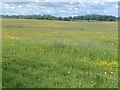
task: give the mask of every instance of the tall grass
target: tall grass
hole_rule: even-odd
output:
[[[28,87],[41,88],[70,88],[114,88],[118,87],[118,62],[117,64],[118,56],[118,45],[117,26],[117,22],[89,22],[91,23],[83,22],[69,22],[45,21],[31,20],[3,19],[3,65],[2,63],[3,69],[3,88],[24,88]]]

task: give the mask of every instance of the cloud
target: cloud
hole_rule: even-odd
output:
[[[115,17],[118,13],[117,12],[118,5],[117,7],[117,2],[99,2],[95,0],[93,3],[89,2],[33,2],[35,3],[31,2],[32,3],[28,2],[9,2],[3,3],[2,7],[3,9],[3,14],[16,15],[21,15],[21,14],[23,15],[36,14],[40,15],[44,14],[48,14],[58,16],[70,16],[77,15],[94,14],[100,14],[115,15]]]
[[[118,9],[118,5],[113,5],[113,8]]]
[[[90,2],[94,3],[95,1],[95,3],[100,2],[119,2],[119,0],[9,0],[5,1],[7,0],[2,0],[2,2],[72,2],[70,3],[75,2]]]
[[[88,11],[85,13],[89,14],[92,12]]]

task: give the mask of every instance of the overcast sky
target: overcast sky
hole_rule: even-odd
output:
[[[56,16],[73,16],[78,15],[93,14],[97,14],[110,15],[117,16],[118,14],[118,3],[117,1],[107,2],[101,1],[103,2],[98,2],[95,0],[92,2],[81,2],[83,1],[79,2],[38,2],[40,1],[36,2],[8,2],[0,3],[1,5],[2,3],[2,14],[5,15],[27,15],[38,14],[36,15],[48,14]]]

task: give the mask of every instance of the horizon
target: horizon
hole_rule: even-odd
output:
[[[118,2],[91,2],[93,3],[89,2],[5,2],[3,3],[2,4],[2,11],[1,15],[41,15],[45,14],[54,16],[59,17],[59,16],[62,17],[75,16],[79,16],[91,14],[96,14],[101,15],[101,14],[103,15],[114,16],[118,17]]]
[[[65,17],[63,16],[56,16],[48,14],[44,14],[40,15],[42,14],[36,15],[37,14],[29,15],[2,15],[4,14],[0,15],[1,16],[35,16],[33,15],[37,16],[41,16],[48,15],[56,17]],[[86,14],[84,15],[74,15],[77,16],[81,16],[92,15],[96,15],[107,16],[120,17],[118,16],[109,15],[101,14]],[[67,17],[75,17],[73,16],[64,16]]]

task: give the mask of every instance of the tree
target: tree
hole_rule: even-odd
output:
[[[68,21],[72,21],[72,17],[70,15],[68,18]]]
[[[69,21],[67,17],[64,17],[63,20],[65,21]]]
[[[56,19],[61,20],[62,20],[62,17],[59,17]]]
[[[115,21],[115,18],[114,17],[110,17],[109,16],[108,21]]]
[[[102,15],[90,14],[92,15],[88,14],[90,15],[77,16],[71,17],[72,16],[66,17],[58,17],[45,14],[41,15],[2,15],[2,18],[10,18],[25,19],[33,19],[48,20],[58,20],[71,21],[84,20],[88,20],[88,21],[92,20],[101,21],[115,21],[119,19],[120,19],[120,17],[118,17],[118,18],[114,16]]]

